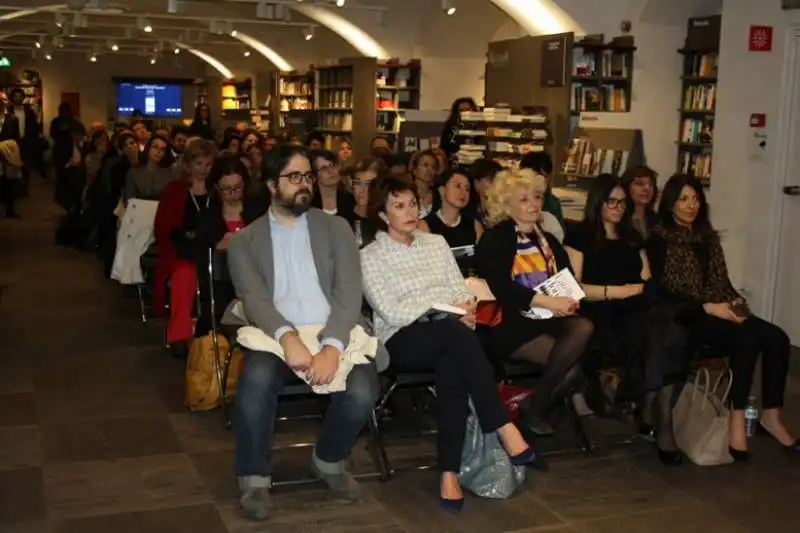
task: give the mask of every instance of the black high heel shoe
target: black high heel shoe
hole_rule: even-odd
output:
[[[679,450],[672,451],[662,450],[656,443],[656,448],[658,457],[662,464],[669,466],[679,466],[683,464],[683,453]]]
[[[751,460],[751,455],[749,451],[745,450],[738,450],[734,448],[729,446],[729,453],[732,457],[735,463],[747,463]]]
[[[800,454],[800,441],[796,438],[793,443],[788,445],[784,445],[773,436],[760,421],[756,426],[756,433],[760,435],[768,437],[780,446],[786,453],[794,456]]]

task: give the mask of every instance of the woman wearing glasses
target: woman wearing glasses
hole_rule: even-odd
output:
[[[671,308],[654,298],[650,285],[651,274],[643,240],[625,215],[629,201],[619,180],[609,174],[603,174],[594,179],[588,194],[583,221],[568,233],[565,244],[576,278],[581,284],[586,296],[581,308],[583,314],[592,320],[595,327],[595,343],[602,351],[590,352],[583,358],[584,368],[588,381],[587,398],[596,410],[605,408],[598,377],[606,357],[611,358],[604,364],[623,367],[624,375],[618,391],[618,397],[643,403],[645,416],[649,424],[651,411],[656,415],[658,455],[663,463],[673,465],[680,464],[682,459],[672,435],[671,401],[676,383],[682,382],[686,373],[686,333],[676,322]]]
[[[311,163],[317,179],[311,204],[314,207],[321,209],[326,213],[332,215],[337,215],[345,219],[349,218],[354,206],[352,197],[343,186],[340,174],[340,167],[335,154],[327,150],[311,150],[310,157]]]
[[[209,280],[203,278],[208,271],[208,249],[213,249],[215,273],[214,285],[215,293],[215,309],[218,321],[223,311],[234,298],[235,294],[227,272],[227,263],[225,256],[231,236],[251,223],[266,212],[267,206],[263,196],[248,194],[248,171],[240,158],[234,155],[224,155],[216,160],[208,176],[206,185],[211,201],[209,207],[199,215],[197,225],[196,248],[201,301],[205,304],[211,300],[208,296]],[[210,329],[209,313],[200,312],[200,318],[195,329],[195,337],[205,335]]]

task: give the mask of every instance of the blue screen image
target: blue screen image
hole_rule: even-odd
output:
[[[120,83],[117,86],[117,111],[122,115],[128,116],[138,109],[146,116],[154,117],[179,117],[183,115],[182,102],[182,93],[180,85],[148,84]]]

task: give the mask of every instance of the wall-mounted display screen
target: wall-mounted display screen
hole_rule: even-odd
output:
[[[129,116],[136,110],[141,111],[146,117],[179,117],[183,115],[182,94],[181,85],[136,83],[119,83],[116,88],[117,94],[117,110],[120,115]]]

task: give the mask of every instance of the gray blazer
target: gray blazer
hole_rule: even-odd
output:
[[[320,338],[335,338],[347,346],[352,328],[360,322],[362,299],[362,283],[359,251],[351,229],[343,218],[325,214],[321,209],[311,208],[306,214],[315,265],[321,288],[331,307],[331,312],[327,324],[320,333]],[[276,310],[273,302],[275,277],[269,213],[233,235],[230,241],[227,255],[230,274],[237,295],[243,302],[245,313],[253,325],[270,335],[283,326],[295,327]]]
[[[170,168],[158,168],[152,171],[144,165],[129,170],[127,174],[124,195],[124,200],[127,201],[134,198],[149,200],[159,200],[162,192],[166,185],[175,178]]]

